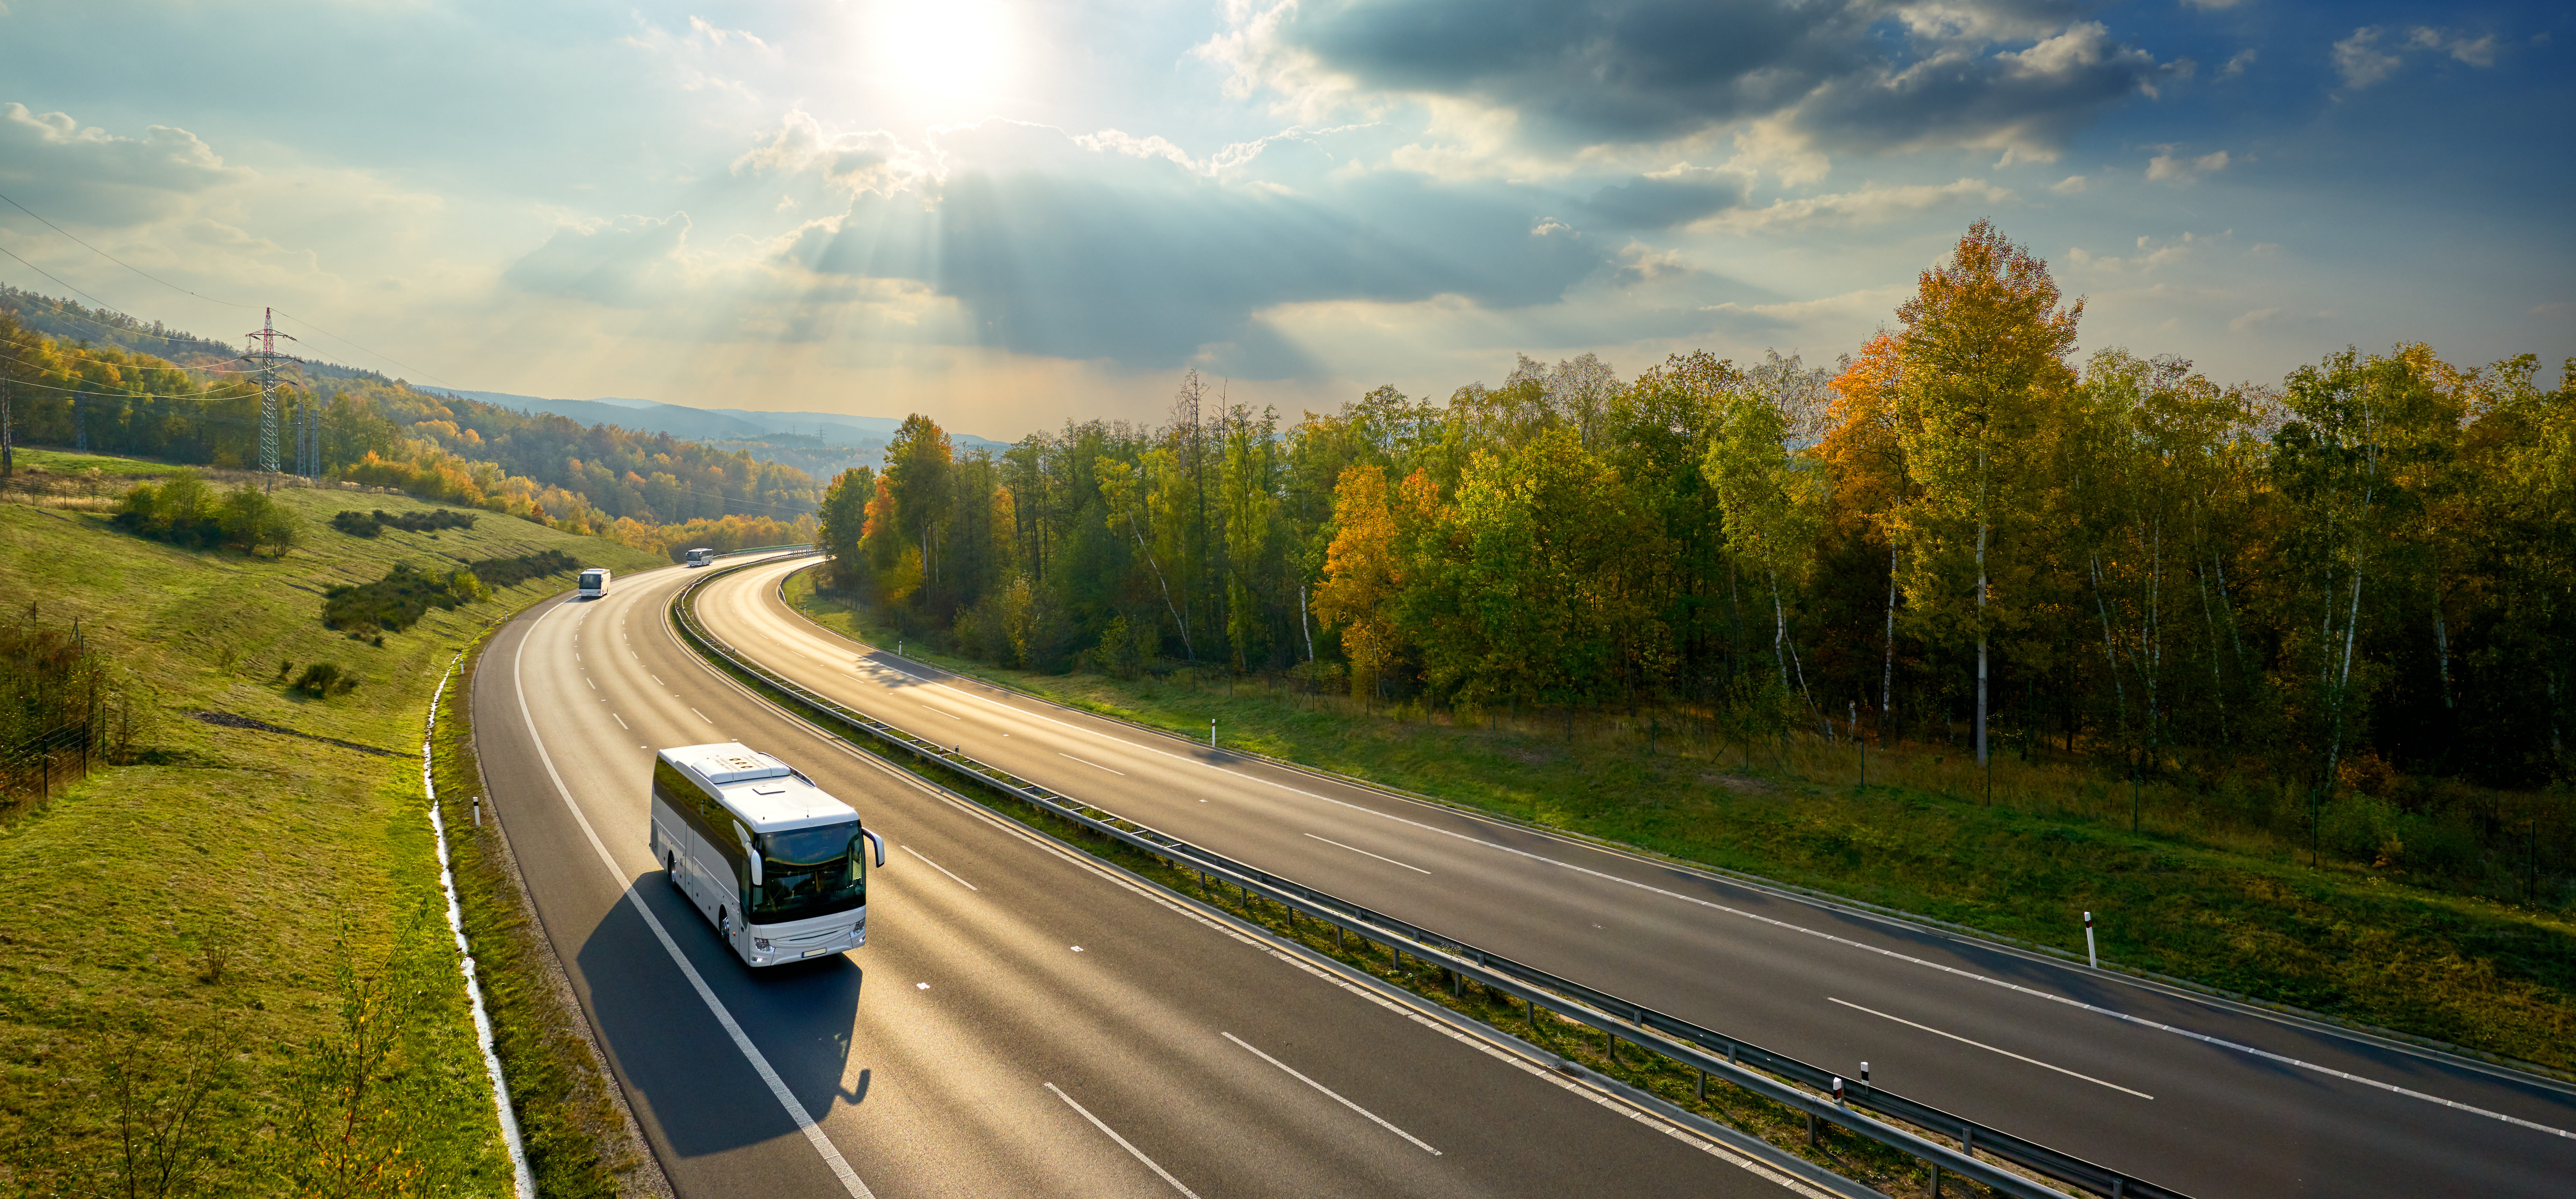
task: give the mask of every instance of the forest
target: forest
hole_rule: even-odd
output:
[[[593,425],[425,391],[401,381],[335,367],[294,365],[281,370],[282,462],[293,473],[307,427],[324,477],[395,487],[427,498],[535,519],[569,531],[608,535],[639,545],[660,545],[667,526],[751,523],[761,527],[745,545],[790,540],[778,532],[813,512],[821,497],[818,483],[800,470],[662,435]],[[259,460],[259,388],[242,365],[205,359],[206,341],[15,291],[0,306],[0,393],[15,442],[83,449],[228,469],[247,469]],[[94,324],[105,345],[48,335],[17,313],[44,304],[49,328]],[[117,343],[157,339],[198,365],[184,366]]]
[[[1870,340],[1829,366],[1680,354],[1625,381],[1589,355],[1551,367],[1528,359],[1499,387],[1465,386],[1438,403],[1384,389],[1283,426],[1275,413],[1216,404],[1193,373],[1160,426],[1078,421],[991,455],[958,455],[929,418],[907,421],[881,469],[843,472],[822,502],[832,586],[905,632],[998,665],[1055,672],[1195,669],[1266,675],[1460,721],[1637,714],[1742,745],[1780,738],[2069,757],[2167,780],[2271,779],[2311,814],[2343,788],[2393,795],[2391,780],[2420,775],[2519,789],[2565,784],[2576,603],[2576,368],[2544,387],[2537,357],[2455,365],[2424,344],[2332,351],[2275,383],[2219,384],[2179,357],[2076,348],[2083,301],[2062,296],[2045,263],[1980,221]]]

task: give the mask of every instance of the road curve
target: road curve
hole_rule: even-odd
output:
[[[603,600],[549,602],[503,628],[483,655],[472,689],[476,739],[497,813],[557,954],[656,1155],[681,1196],[910,1196],[1773,1195],[1785,1188],[1711,1145],[1466,1038],[1373,992],[1292,958],[1061,846],[856,753],[750,697],[678,645],[663,614],[676,587],[699,573],[675,568],[622,578]],[[870,945],[852,954],[754,972],[739,963],[676,892],[645,846],[650,748],[731,739],[773,751],[855,806],[889,844],[888,866],[872,875]]]
[[[2566,1196],[2576,1161],[2576,1088],[2266,1013],[1611,851],[1294,770],[1031,699],[846,640],[793,613],[778,594],[795,561],[742,571],[702,590],[698,610],[712,632],[798,683],[895,726],[1246,863],[1618,995],[1827,1067],[1868,1063],[1878,1085],[2195,1196],[2406,1195]]]

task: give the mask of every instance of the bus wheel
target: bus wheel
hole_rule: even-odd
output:
[[[679,885],[679,878],[676,865],[676,850],[666,850],[666,871],[671,881],[675,886]]]
[[[720,934],[730,939],[730,921],[728,911],[720,906],[717,916]]]

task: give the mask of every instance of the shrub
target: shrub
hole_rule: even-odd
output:
[[[118,527],[137,535],[189,548],[209,548],[221,543],[223,535],[215,492],[197,471],[182,469],[157,486],[149,483],[139,484],[127,492],[113,521]]]
[[[234,492],[224,500],[216,518],[226,544],[253,555],[265,546],[281,557],[298,539],[297,524],[291,513],[264,492],[248,486]]]
[[[371,627],[398,632],[411,627],[433,606],[448,610],[487,597],[489,592],[472,570],[463,568],[445,574],[420,572],[407,563],[397,563],[382,579],[366,584],[335,586],[326,591],[323,618],[329,628],[353,630]]]
[[[358,680],[355,675],[343,671],[334,663],[315,663],[307,666],[291,686],[292,690],[319,698],[336,694],[346,694],[356,687]]]
[[[394,514],[378,509],[369,514],[343,510],[333,518],[333,526],[341,532],[367,538],[377,537],[384,527],[391,527],[410,532],[433,532],[447,528],[471,529],[477,519],[475,515],[442,508],[431,512]]]
[[[573,571],[579,563],[561,550],[549,549],[533,554],[515,557],[480,560],[471,564],[472,571],[482,582],[492,587],[507,587],[529,579]]]

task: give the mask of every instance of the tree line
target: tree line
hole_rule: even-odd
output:
[[[1980,221],[1871,340],[1830,367],[1682,354],[1624,381],[1590,356],[1550,367],[1527,359],[1501,387],[1466,386],[1437,404],[1385,388],[1282,428],[1276,414],[1225,402],[1188,374],[1164,423],[1074,422],[995,454],[959,455],[929,418],[907,420],[881,469],[844,471],[822,500],[831,581],[901,628],[991,662],[1034,670],[1200,668],[1289,674],[1366,698],[1476,714],[1651,710],[1725,735],[1954,744],[1965,754],[2054,750],[2163,774],[2259,768],[2322,793],[2375,770],[2437,773],[2513,787],[2563,779],[2576,632],[2576,369],[2544,387],[2535,356],[2457,366],[2422,344],[2331,353],[2274,384],[2220,385],[2179,357],[2075,351],[2083,301],[2065,299],[2042,261]]]
[[[801,470],[655,433],[640,433],[430,392],[398,380],[334,368],[292,365],[281,371],[282,465],[297,469],[299,431],[311,422],[322,476],[396,488],[427,498],[529,518],[571,531],[611,536],[638,545],[662,543],[664,526],[749,520],[789,526],[815,512],[822,488]],[[204,366],[186,367],[122,346],[48,336],[0,305],[0,433],[10,443],[65,447],[236,470],[256,468],[260,452],[261,399],[252,375]],[[175,335],[172,344],[195,350],[210,344]]]

